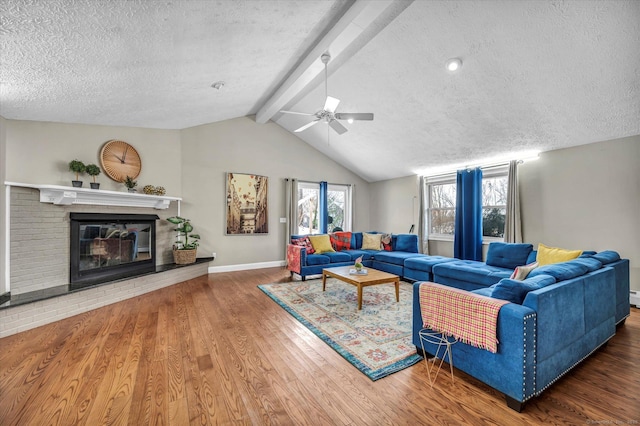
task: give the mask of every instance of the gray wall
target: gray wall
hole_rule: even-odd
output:
[[[147,184],[164,186],[169,196],[183,197],[181,214],[191,219],[195,229],[202,237],[198,256],[205,257],[216,251],[217,257],[211,266],[243,265],[285,260],[285,224],[279,223],[279,217],[285,217],[284,177],[313,181],[326,180],[330,183],[355,184],[355,206],[354,229],[365,229],[369,228],[369,184],[274,123],[257,124],[252,117],[244,117],[179,131],[37,122],[33,121],[3,120],[6,128],[6,161],[1,162],[4,179],[11,182],[70,186],[73,175],[67,168],[68,161],[76,158],[85,162],[99,164],[99,150],[108,139],[120,139],[131,143],[139,152],[142,159],[142,171],[138,179],[139,188]],[[225,220],[225,172],[252,173],[269,176],[269,234],[252,236],[224,236]],[[125,187],[102,174],[98,177],[102,189],[124,191]],[[85,188],[91,178],[85,176]]]
[[[640,135],[542,153],[539,160],[521,164],[519,171],[519,179],[524,240],[535,245],[539,243],[570,249],[601,250],[610,249],[618,251],[622,257],[630,259],[632,289],[640,291]],[[413,179],[401,178],[390,181],[374,183],[370,186],[372,200],[378,200],[374,209],[372,204],[371,227],[377,229],[392,229],[401,215],[394,204],[381,202],[392,191],[398,192],[398,197],[404,199],[412,193],[417,197],[418,191]],[[453,256],[452,242],[430,241],[429,253],[447,256]]]
[[[273,122],[258,125],[252,116],[234,119],[182,130],[182,156],[183,214],[189,217],[203,237],[201,248],[204,256],[216,251],[217,257],[212,266],[235,265],[280,261],[284,259],[286,224],[278,222],[280,218],[285,216],[284,178],[314,181],[326,180],[332,183],[355,184],[355,194],[354,229],[367,229],[369,225],[369,196],[368,183],[328,158]],[[225,211],[226,199],[225,186],[226,172],[258,174],[268,177],[269,235],[225,235]]]
[[[5,256],[5,247],[6,237],[5,233],[6,207],[5,196],[6,198],[6,188],[4,184],[5,179],[6,163],[6,120],[2,117],[0,117],[0,267],[0,295],[9,291],[9,284],[5,278],[6,265]]]

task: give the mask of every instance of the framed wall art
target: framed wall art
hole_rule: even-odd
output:
[[[226,223],[225,234],[230,235],[245,235],[268,234],[268,177],[252,174],[233,173],[229,172],[226,177]]]

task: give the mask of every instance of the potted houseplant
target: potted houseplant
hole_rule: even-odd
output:
[[[82,187],[83,182],[79,180],[79,175],[85,172],[86,168],[85,164],[81,161],[74,159],[69,164],[69,171],[75,173],[76,179],[72,181],[72,187]]]
[[[96,176],[98,176],[101,172],[100,167],[95,164],[90,164],[86,166],[86,173],[93,178],[93,182],[90,183],[91,189],[99,189],[100,183],[96,182]]]
[[[124,183],[128,190],[128,192],[136,192],[135,186],[136,187],[137,185],[137,181],[133,180],[133,178],[129,176],[126,176]]]
[[[190,222],[190,220],[179,216],[175,216],[167,218],[167,221],[177,226],[175,230],[178,232],[177,237],[173,249],[174,262],[177,264],[187,264],[194,263],[196,259],[197,248],[199,244],[200,235],[192,233],[193,227]]]

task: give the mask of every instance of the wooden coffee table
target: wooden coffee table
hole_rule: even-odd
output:
[[[349,271],[354,266],[345,266],[341,267],[338,267],[323,269],[322,279],[323,291],[325,291],[327,277],[332,277],[344,282],[348,283],[357,287],[358,295],[358,310],[362,310],[362,303],[363,287],[380,284],[391,283],[395,284],[396,301],[399,302],[399,277],[395,275],[370,268],[367,268],[369,274],[363,275],[350,274]]]

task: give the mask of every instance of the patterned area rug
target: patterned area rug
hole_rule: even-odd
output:
[[[412,286],[404,281],[400,285],[400,303],[395,302],[395,288],[393,284],[385,284],[365,287],[363,291],[363,304],[361,312],[357,310],[357,287],[332,278],[327,278],[326,292],[322,292],[322,280],[315,280],[259,285],[260,289],[362,372],[374,381],[413,365],[422,359],[416,352],[415,346],[411,342],[412,312]]]

